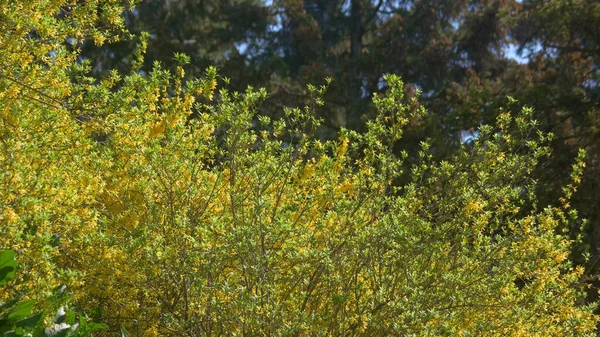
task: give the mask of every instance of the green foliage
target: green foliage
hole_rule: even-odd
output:
[[[78,337],[88,336],[95,332],[106,328],[104,324],[90,323],[86,317],[80,314],[77,322],[75,312],[65,307],[60,308],[51,327],[45,328],[45,321],[46,315],[44,311],[32,312],[36,303],[32,300],[20,301],[14,299],[7,302],[0,302],[0,336],[9,337],[25,336],[48,337],[52,336],[57,337],[61,336]],[[0,274],[0,285],[4,286],[10,281],[14,274],[18,264],[14,258],[15,252],[7,249],[0,252],[0,266],[2,271],[10,269],[12,271]],[[54,301],[61,300],[64,294],[64,289],[61,288],[55,295]]]
[[[18,264],[14,258],[14,251],[2,251],[0,254],[0,286],[4,286],[14,275]]]

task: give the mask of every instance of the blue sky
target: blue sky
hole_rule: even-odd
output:
[[[507,58],[516,60],[519,63],[524,64],[529,62],[527,61],[529,61],[527,57],[524,57],[527,55],[519,56],[517,53],[517,46],[512,44],[510,44],[504,48],[505,55]]]

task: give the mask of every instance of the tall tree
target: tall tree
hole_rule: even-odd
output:
[[[249,84],[257,84],[252,78],[262,78],[259,72],[250,70],[246,63],[252,56],[252,52],[260,42],[272,17],[268,7],[259,0],[229,0],[225,1],[207,0],[148,0],[139,2],[135,9],[124,13],[127,26],[130,32],[138,36],[144,31],[150,34],[143,70],[149,73],[155,61],[159,61],[168,68],[172,68],[176,63],[174,57],[175,53],[184,53],[191,58],[191,65],[187,71],[189,76],[200,76],[208,66],[220,67],[222,76],[240,78],[232,85],[242,90]],[[99,48],[89,42],[83,45],[83,56],[91,60],[97,75],[101,77],[110,69],[129,70],[134,56],[137,40],[131,38],[121,43],[108,45]]]

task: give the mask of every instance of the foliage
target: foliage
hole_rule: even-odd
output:
[[[155,60],[167,65],[174,65],[173,53],[184,53],[190,57],[191,61],[186,70],[191,77],[200,77],[208,66],[217,66],[222,69],[222,76],[235,76],[235,88],[244,88],[247,80],[253,83],[264,76],[259,72],[253,71],[244,64],[250,60],[248,56],[264,34],[272,16],[268,7],[259,0],[221,0],[217,1],[178,0],[174,1],[140,1],[133,10],[124,12],[125,23],[129,31],[137,35],[146,32],[150,32],[146,61],[142,69],[149,72]],[[107,44],[100,47],[90,41],[82,44],[82,54],[92,61],[94,74],[103,77],[114,69],[125,71],[129,70],[136,48],[136,40],[130,38],[115,44]],[[240,69],[244,68],[245,80],[240,77]]]
[[[229,91],[226,85],[219,89],[216,68],[208,68],[203,78],[186,80],[184,68],[191,58],[176,53],[172,70],[155,63],[151,71],[141,71],[149,36],[142,35],[128,74],[111,71],[100,81],[90,76],[93,65],[78,58],[79,50],[68,42],[70,38],[117,39],[113,32],[123,26],[118,15],[124,9],[113,1],[11,3],[1,0],[3,30],[0,36],[0,96],[1,116],[0,235],[21,257],[23,269],[13,289],[41,300],[62,282],[72,289],[76,305],[91,311],[115,332],[122,324],[121,335],[173,336],[254,335],[332,335],[593,336],[597,318],[584,302],[584,269],[571,264],[568,256],[573,243],[567,232],[577,214],[568,204],[582,176],[585,156],[582,151],[573,166],[570,181],[556,205],[538,206],[533,170],[549,155],[552,134],[539,131],[531,108],[515,113],[502,109],[495,123],[478,128],[481,136],[441,162],[434,158],[435,148],[423,141],[413,165],[407,163],[408,153],[396,148],[409,127],[420,122],[426,112],[418,102],[419,90],[408,96],[398,75],[385,75],[387,92],[373,95],[374,116],[361,132],[341,129],[334,140],[320,140],[316,135],[322,120],[316,118],[328,85],[306,87],[313,99],[304,109],[284,109],[280,119],[257,114],[261,103],[267,98],[266,90]]]
[[[46,315],[44,311],[32,313],[32,309],[36,305],[35,301],[30,300],[26,301],[20,301],[12,299],[7,302],[0,302],[0,335],[8,337],[17,336],[68,336],[79,337],[88,336],[94,332],[107,328],[103,324],[89,323],[86,317],[80,314],[79,321],[75,324],[76,316],[74,311],[70,310],[65,306],[60,307],[52,326],[47,328],[44,326]],[[6,285],[13,276],[19,264],[14,260],[14,251],[6,250],[0,252],[0,285]],[[64,300],[65,291],[64,287],[60,287],[52,300],[58,302]]]
[[[581,250],[597,256],[600,246],[600,209],[597,202],[600,183],[599,148],[599,39],[600,5],[594,0],[565,1],[517,0],[456,1],[434,0],[342,0],[206,1],[144,1],[136,12],[127,13],[126,25],[135,32],[146,30],[152,34],[144,70],[150,72],[153,59],[168,67],[174,66],[173,52],[186,52],[194,62],[186,70],[195,77],[209,65],[219,65],[221,74],[231,78],[231,88],[242,92],[247,85],[268,88],[270,95],[261,108],[261,114],[280,117],[281,107],[302,106],[310,102],[306,83],[319,83],[325,75],[334,79],[326,95],[325,106],[316,112],[324,120],[318,137],[333,140],[341,127],[362,131],[366,121],[376,114],[370,99],[372,93],[388,90],[380,74],[393,73],[400,75],[407,83],[407,95],[420,87],[425,95],[419,100],[428,107],[428,117],[408,131],[397,148],[408,150],[412,164],[419,142],[428,139],[434,144],[436,159],[446,159],[457,149],[463,134],[483,124],[493,123],[508,94],[520,101],[511,108],[518,110],[526,103],[536,108],[535,113],[541,130],[557,134],[552,145],[557,154],[534,173],[539,181],[540,206],[551,203],[567,180],[561,179],[579,148],[585,148],[588,154],[582,186],[573,198],[573,204],[582,210],[580,216],[588,221],[585,243],[572,252],[580,264]],[[133,55],[134,43],[112,44],[97,48],[88,42],[82,54],[92,60],[97,76],[103,78],[112,68],[125,69]]]
[[[92,207],[100,181],[88,170],[84,169],[90,159],[85,157],[85,151],[94,141],[76,136],[84,133],[76,120],[87,107],[80,103],[82,92],[72,82],[73,69],[78,69],[78,50],[72,47],[79,41],[91,39],[99,43],[119,40],[122,27],[121,10],[111,1],[78,2],[66,1],[42,1],[28,2],[0,1],[0,32],[0,136],[2,140],[0,186],[1,213],[0,228],[3,244],[21,253],[21,263],[28,272],[17,275],[16,290],[27,294],[27,298],[40,300],[50,295],[51,291],[62,283],[57,276],[69,284],[75,284],[75,269],[69,269],[71,257],[82,237],[95,231],[96,212]]]

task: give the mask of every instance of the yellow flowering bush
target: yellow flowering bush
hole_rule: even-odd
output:
[[[583,152],[573,167],[573,182],[556,204],[536,209],[535,184],[530,172],[550,151],[547,144],[552,135],[536,132],[529,108],[515,115],[504,111],[495,126],[481,126],[479,138],[445,162],[435,162],[428,144],[422,143],[416,163],[408,165],[408,154],[394,149],[406,127],[425,112],[414,97],[405,99],[401,79],[388,74],[389,93],[372,98],[378,114],[363,133],[343,129],[336,140],[323,141],[316,137],[320,121],[313,116],[326,87],[310,87],[316,103],[303,109],[285,109],[280,120],[258,115],[256,111],[267,92],[250,88],[244,94],[217,88],[217,71],[210,67],[202,79],[183,81],[187,56],[175,54],[179,67],[169,70],[156,63],[151,74],[138,71],[148,35],[141,35],[139,51],[129,74],[112,73],[100,81],[88,76],[92,65],[78,58],[77,42],[88,38],[99,44],[117,40],[122,27],[119,1],[55,1],[17,2],[0,0],[0,124],[0,212],[1,248],[17,250],[23,269],[15,290],[43,298],[58,284],[67,284],[78,306],[117,331],[120,325],[138,336],[295,335],[316,336],[593,336],[597,319],[592,313],[593,305],[584,305],[583,271],[567,259],[572,242],[564,230],[576,215],[567,204],[582,171]]]
[[[34,288],[38,297],[42,298],[62,280],[75,284],[82,283],[84,271],[69,267],[72,254],[76,254],[80,240],[97,231],[98,210],[94,206],[97,192],[104,185],[100,176],[88,169],[92,159],[86,155],[95,145],[95,141],[87,136],[78,119],[82,112],[93,107],[79,105],[85,89],[72,81],[75,68],[79,68],[77,43],[96,35],[108,41],[117,41],[121,35],[122,19],[113,1],[15,1],[1,0],[0,6],[0,137],[2,144],[0,159],[0,246],[17,250],[22,255],[21,262],[30,273],[21,274],[18,288]]]

